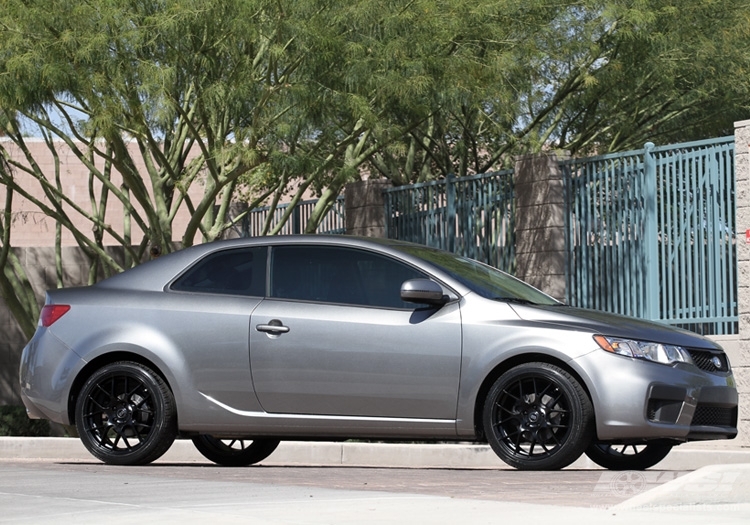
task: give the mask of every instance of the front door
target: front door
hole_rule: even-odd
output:
[[[429,308],[402,302],[399,295],[401,283],[407,279],[427,277],[424,273],[405,263],[370,251],[343,247],[281,246],[273,248],[271,266],[271,297],[261,302],[251,317],[250,336],[251,369],[257,396],[264,410],[271,413],[446,419],[455,419],[461,356],[461,327],[458,303]]]

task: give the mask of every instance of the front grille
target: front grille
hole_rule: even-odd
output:
[[[728,408],[723,407],[707,406],[699,404],[696,408],[691,424],[693,426],[714,426],[735,427],[737,420],[737,411],[736,407]]]
[[[729,364],[726,355],[722,352],[705,350],[691,349],[687,350],[696,366],[702,370],[709,372],[727,372],[729,369]]]

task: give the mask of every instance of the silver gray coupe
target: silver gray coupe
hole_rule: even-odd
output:
[[[662,460],[674,445],[693,440],[726,439],[736,436],[738,397],[727,356],[717,344],[693,333],[650,322],[569,307],[505,273],[471,260],[424,246],[393,241],[336,236],[289,236],[216,242],[192,247],[157,259],[88,287],[48,291],[36,333],[23,351],[20,374],[22,397],[30,416],[76,426],[82,442],[93,456],[109,464],[130,465],[150,463],[166,452],[177,437],[190,438],[205,457],[221,465],[246,466],[266,459],[282,440],[427,440],[488,442],[500,458],[517,469],[561,469],[586,453],[595,463],[610,469],[645,469]]]

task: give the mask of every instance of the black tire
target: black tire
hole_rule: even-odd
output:
[[[675,444],[669,440],[653,440],[645,443],[635,444],[623,444],[596,442],[592,442],[585,453],[594,463],[604,468],[612,470],[644,470],[655,465],[664,459],[669,453]]]
[[[171,446],[177,434],[177,416],[173,395],[163,379],[149,368],[138,363],[122,361],[107,365],[94,372],[84,384],[77,398],[75,413],[76,427],[82,442],[92,455],[105,463],[115,465],[141,465],[150,463],[164,454]]]
[[[198,451],[206,458],[213,462],[223,466],[236,467],[242,467],[257,463],[265,459],[273,453],[280,443],[277,439],[264,438],[254,439],[222,439],[207,435],[200,435],[192,438],[193,443]]]
[[[508,464],[520,470],[554,470],[563,468],[578,459],[587,448],[593,436],[594,421],[592,404],[587,394],[577,380],[563,369],[547,363],[536,362],[519,365],[507,371],[497,379],[486,397],[483,414],[484,431],[488,441],[495,453]]]

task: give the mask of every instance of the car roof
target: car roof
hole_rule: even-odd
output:
[[[94,286],[108,288],[160,291],[186,268],[205,256],[218,250],[257,246],[267,246],[290,245],[344,246],[366,248],[394,256],[422,267],[431,266],[425,261],[398,249],[404,246],[419,246],[412,243],[390,239],[336,235],[281,235],[216,241],[193,246],[162,256],[104,280]],[[438,269],[434,268],[437,273],[441,273]]]

